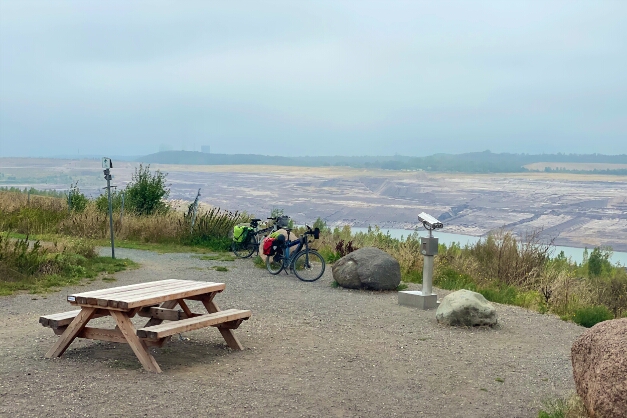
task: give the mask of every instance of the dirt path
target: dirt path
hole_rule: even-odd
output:
[[[419,311],[397,305],[397,294],[350,291],[332,288],[330,268],[317,283],[302,283],[293,276],[273,276],[253,266],[251,260],[223,261],[203,261],[189,254],[159,254],[132,250],[119,250],[119,256],[132,258],[142,264],[142,269],[115,274],[117,281],[109,284],[101,281],[45,295],[22,295],[0,298],[0,416],[74,417],[79,416],[251,416],[362,417],[366,416],[511,417],[535,417],[542,399],[566,394],[574,389],[569,355],[571,343],[584,329],[555,317],[497,304],[501,325],[498,329],[454,329],[437,325],[434,311]],[[215,299],[221,308],[250,308],[254,316],[236,331],[245,349],[242,353],[230,351],[215,328],[185,333],[182,340],[176,339],[153,352],[164,372],[159,375],[144,372],[127,345],[77,340],[60,359],[49,360],[42,357],[57,337],[37,323],[40,315],[70,310],[65,294],[166,278],[175,278],[226,282],[226,291]],[[227,265],[229,272],[217,272],[211,266]]]

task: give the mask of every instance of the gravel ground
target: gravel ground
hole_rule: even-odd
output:
[[[331,287],[331,268],[317,283],[303,283],[292,275],[273,276],[254,266],[250,260],[204,261],[190,254],[165,254],[119,249],[118,256],[131,258],[143,265],[140,269],[115,274],[116,282],[95,282],[45,295],[20,295],[0,298],[0,416],[96,416],[257,416],[364,417],[369,416],[508,417],[535,417],[543,399],[566,395],[574,390],[569,352],[572,342],[585,329],[552,316],[497,304],[500,326],[495,329],[448,328],[437,324],[434,311],[424,311],[398,306],[396,292],[348,291]],[[77,339],[61,358],[50,360],[42,357],[58,336],[38,324],[38,316],[72,309],[65,299],[65,294],[168,278],[225,282],[226,290],[215,298],[221,309],[236,308],[251,309],[254,316],[235,331],[246,350],[231,352],[215,328],[189,332],[152,351],[163,371],[160,375],[145,372],[127,345]],[[214,271],[216,265],[228,266],[229,272]],[[449,292],[436,290],[440,298]],[[96,320],[111,323],[110,317]]]

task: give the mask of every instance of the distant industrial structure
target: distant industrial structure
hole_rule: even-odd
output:
[[[208,153],[209,155],[210,151],[210,146],[208,145],[202,145],[201,148],[201,152],[204,153]]]

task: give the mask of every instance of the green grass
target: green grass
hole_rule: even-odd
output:
[[[331,287],[334,288],[339,288],[340,286],[338,282],[334,280],[331,283]]]
[[[538,418],[565,418],[568,411],[568,404],[566,400],[562,399],[555,399],[557,400],[547,401],[543,402],[543,408],[538,413]]]
[[[216,266],[215,265],[214,270],[221,272],[227,272],[228,270],[228,268],[224,266]]]
[[[207,247],[200,245],[192,245],[182,244],[174,242],[170,243],[152,243],[129,240],[122,240],[116,239],[114,243],[116,248],[122,248],[152,251],[159,253],[187,253],[210,254],[215,254],[216,252]],[[24,239],[28,236],[29,240],[39,240],[43,242],[54,242],[69,238],[68,236],[56,234],[32,234],[28,235],[20,233],[10,232],[4,232],[0,231],[1,234],[16,239]],[[91,241],[97,246],[110,248],[111,243],[109,239],[98,239]],[[220,250],[217,252],[225,252],[224,257],[228,257],[227,251],[230,251],[230,247],[225,250]]]
[[[266,265],[263,259],[258,255],[253,259],[253,263],[256,267],[264,269],[266,268]]]
[[[123,240],[116,240],[115,243],[116,248],[122,248],[152,251],[159,253],[199,253],[203,254],[212,253],[216,252],[204,247],[192,246],[184,245],[176,243],[151,243]],[[104,247],[110,247],[110,240],[95,240],[96,245]]]
[[[454,290],[465,289],[473,291],[477,291],[477,287],[472,277],[466,274],[460,273],[450,268],[446,268],[439,272],[435,278],[434,276],[434,285],[440,288],[448,290]]]
[[[504,379],[503,379],[499,377],[495,378],[495,381],[500,383],[504,383]]]
[[[408,285],[404,283],[400,283],[397,287],[396,290],[398,291],[402,291],[407,289],[408,287]]]
[[[421,284],[422,282],[422,271],[416,270],[409,271],[411,272],[401,274],[401,278],[403,282],[412,283],[416,283]]]
[[[113,277],[104,277],[103,276],[102,281],[107,282],[113,282],[117,281],[117,279]]]
[[[194,259],[195,258],[206,261],[234,261],[235,257],[227,253],[222,253],[224,254],[215,254],[199,256],[194,256]]]
[[[460,273],[450,268],[443,268],[434,279],[434,285],[440,288],[450,290],[456,290],[465,289],[480,293],[489,301],[497,303],[506,304],[528,308],[539,306],[540,296],[537,291],[524,291],[512,286],[502,284],[494,283],[482,286],[478,286],[472,277],[466,274]]]
[[[94,279],[101,273],[112,274],[123,270],[137,268],[138,264],[128,259],[112,259],[108,257],[95,257],[91,259],[79,256],[74,256],[72,260],[71,268],[65,268],[60,272],[56,274],[46,275],[23,276],[18,279],[8,280],[0,280],[0,296],[10,295],[16,292],[23,291],[31,293],[43,293],[57,290],[62,287],[80,284],[85,279],[89,280]]]

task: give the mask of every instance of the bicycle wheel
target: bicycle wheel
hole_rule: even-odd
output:
[[[243,242],[232,242],[231,249],[235,256],[239,258],[246,258],[251,257],[258,245],[254,239],[248,239]]]
[[[282,271],[284,266],[284,254],[277,254],[272,256],[267,256],[266,261],[266,268],[271,274],[276,275]]]
[[[296,276],[301,280],[307,282],[312,282],[318,280],[324,273],[326,264],[323,257],[315,250],[306,250],[300,252],[293,261],[293,269]]]

